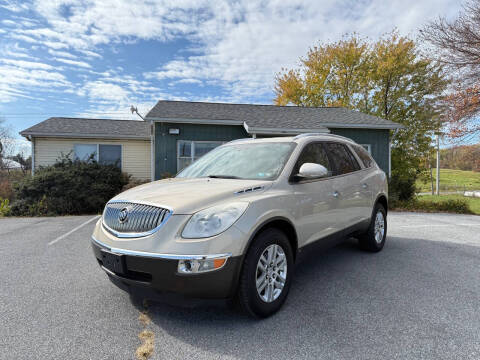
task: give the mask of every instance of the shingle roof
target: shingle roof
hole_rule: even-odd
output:
[[[255,129],[284,129],[289,130],[306,129],[310,130],[339,127],[358,128],[375,128],[392,129],[402,127],[398,124],[378,117],[339,107],[308,107],[286,106],[239,104],[194,102],[178,101],[166,101],[160,100],[147,114],[146,119],[179,122],[188,120],[199,123],[203,120],[207,120],[213,123],[246,123],[249,133]]]
[[[23,136],[33,135],[31,136],[86,137],[92,138],[97,137],[107,138],[144,139],[149,139],[150,134],[149,123],[144,121],[126,120],[98,119],[72,118],[58,117],[52,117],[29,128],[19,133]]]

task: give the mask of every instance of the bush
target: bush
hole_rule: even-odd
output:
[[[14,190],[12,184],[8,179],[3,179],[5,180],[0,180],[0,198],[5,199],[13,200],[14,196]]]
[[[398,210],[413,211],[436,212],[444,212],[464,214],[471,214],[475,213],[471,210],[467,201],[462,199],[448,199],[433,201],[435,200],[430,200],[414,198],[407,201],[395,201],[391,202],[391,208]]]
[[[100,213],[107,201],[121,191],[128,182],[128,175],[121,173],[120,169],[113,165],[103,165],[96,162],[90,162],[72,161],[68,156],[64,156],[53,165],[40,168],[35,172],[35,176],[29,176],[14,185],[16,201],[12,204],[11,214],[17,216],[66,215],[72,215]]]
[[[8,216],[10,212],[9,200],[8,199],[4,199],[0,198],[0,217],[4,216]]]
[[[392,201],[408,201],[414,198],[416,190],[415,184],[416,180],[416,176],[411,176],[405,177],[407,176],[392,175],[389,181],[389,196]]]

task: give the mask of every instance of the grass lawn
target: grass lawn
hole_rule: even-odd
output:
[[[467,190],[480,190],[480,172],[467,171],[447,169],[440,169],[440,190],[447,191],[463,191],[465,187]],[[417,181],[416,185],[418,192],[431,192],[430,181],[424,183],[418,180]],[[434,188],[435,186],[436,169],[432,169],[433,173],[434,181]]]
[[[454,194],[456,195],[444,195],[436,196],[428,195],[418,196],[418,201],[427,200],[434,202],[436,202],[448,200],[466,200],[470,208],[475,214],[480,215],[480,198],[479,198],[466,197],[462,195],[458,195]]]

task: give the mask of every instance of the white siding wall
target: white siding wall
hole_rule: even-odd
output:
[[[35,167],[51,165],[59,158],[62,153],[67,154],[71,151],[73,157],[73,152],[74,144],[122,144],[122,171],[126,172],[138,179],[150,179],[150,140],[123,140],[101,139],[40,138],[34,138],[35,144]]]

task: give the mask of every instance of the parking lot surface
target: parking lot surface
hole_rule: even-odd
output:
[[[237,311],[220,306],[178,307],[156,302],[148,304],[148,315],[152,320],[145,328],[153,332],[155,345],[152,359],[362,359],[480,359],[480,216],[436,214],[390,213],[387,243],[383,251],[377,254],[366,253],[359,250],[354,239],[323,253],[312,254],[297,267],[294,281],[287,302],[279,313],[268,319],[255,321]],[[90,246],[90,237],[95,221],[79,227],[93,217],[31,218],[0,218],[0,359],[134,359],[136,349],[141,343],[137,336],[145,327],[139,319],[143,302],[114,287],[95,261]]]

